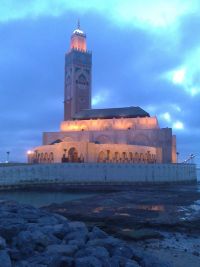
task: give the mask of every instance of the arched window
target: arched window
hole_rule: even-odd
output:
[[[44,158],[44,154],[42,152],[40,158],[40,163],[43,163]]]
[[[101,162],[105,162],[105,153],[102,151],[101,151],[98,156],[98,160],[96,161]]]
[[[76,148],[72,147],[73,148],[70,148],[68,152],[68,156],[69,162],[78,162],[78,152]]]
[[[123,162],[127,161],[127,154],[128,153],[124,152],[122,154],[122,160]]]
[[[133,159],[133,153],[131,152],[129,152],[129,160],[132,161]]]
[[[44,162],[47,163],[48,161],[48,153],[46,152],[44,156]]]
[[[135,154],[135,161],[138,162],[139,162],[139,155],[137,151]]]
[[[69,85],[71,83],[71,79],[69,75],[67,78],[66,76],[66,85]]]
[[[114,155],[114,160],[115,162],[119,162],[120,157],[119,152],[115,152]]]
[[[52,163],[54,162],[54,155],[52,151],[49,156],[49,162]]]
[[[88,84],[87,83],[86,77],[82,74],[78,77],[78,83],[84,85]]]

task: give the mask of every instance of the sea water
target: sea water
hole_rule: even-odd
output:
[[[48,205],[54,203],[60,203],[69,201],[82,199],[85,198],[96,195],[96,193],[91,193],[89,192],[85,193],[81,193],[57,192],[58,191],[54,192],[38,191],[40,192],[34,191],[24,191],[21,190],[17,191],[12,191],[0,192],[0,200],[5,199],[9,200],[13,200],[23,204],[28,204],[32,205],[36,207],[40,207]]]

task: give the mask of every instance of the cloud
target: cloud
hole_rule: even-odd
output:
[[[110,0],[109,2],[104,0],[91,0],[85,1],[75,0],[71,1],[63,0],[28,0],[30,1],[22,0],[18,1],[14,0],[2,0],[0,15],[0,19],[2,22],[10,20],[33,18],[37,18],[41,16],[60,16],[69,11],[77,12],[81,14],[92,11],[97,12],[102,15],[107,14],[108,17],[120,25],[125,24],[141,24],[156,27],[168,26],[176,21],[180,17],[186,14],[193,12],[198,4],[198,0],[167,0],[169,1],[161,0],[147,0],[143,1],[139,0],[123,0],[125,1],[117,0]]]

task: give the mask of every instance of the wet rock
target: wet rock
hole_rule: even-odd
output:
[[[48,265],[48,267],[74,267],[74,259],[71,257],[64,257],[66,256],[60,257],[61,256],[56,256]]]
[[[49,234],[53,235],[57,238],[61,240],[63,240],[63,239],[67,234],[68,232],[69,234],[69,227],[67,223],[66,222],[63,224],[49,225],[41,227],[41,231],[47,234]]]
[[[20,251],[18,249],[14,248],[10,249],[9,248],[8,252],[10,256],[11,260],[16,260],[14,261],[19,260],[20,260],[22,256]]]
[[[7,248],[6,247],[6,242],[4,238],[0,236],[0,250],[3,249]]]
[[[69,232],[64,238],[64,239],[66,242],[66,243],[71,240],[81,240],[85,243],[88,239],[88,231],[82,230],[76,230],[78,231]]]
[[[198,256],[200,256],[200,253],[196,251],[195,252],[194,250],[193,255]]]
[[[30,264],[26,261],[17,261],[19,262],[15,262],[13,267],[30,267]]]
[[[92,230],[89,234],[89,239],[96,239],[107,238],[108,236],[109,235],[97,227],[95,225],[95,228],[94,226]]]
[[[84,231],[88,232],[88,230],[86,226],[83,222],[75,221],[73,222],[69,222],[69,224],[68,224],[70,228],[71,231],[75,231],[79,230],[80,231]]]
[[[100,239],[94,239],[87,242],[87,246],[98,246],[105,247],[108,251],[112,251],[115,247],[119,246],[124,243],[120,240],[112,237],[106,237],[108,238]]]
[[[76,254],[75,257],[80,258],[78,257],[93,256],[99,259],[106,258],[110,257],[109,256],[109,252],[103,247],[87,247],[84,249],[79,250]]]
[[[58,254],[60,254],[68,256],[73,256],[78,249],[78,247],[74,245],[69,245],[59,244],[61,245],[54,244],[56,245],[51,245],[47,247],[47,253]]]
[[[85,241],[81,239],[75,240],[76,239],[68,241],[68,245],[74,245],[78,247],[80,249],[84,247],[85,245]]]
[[[38,219],[38,222],[40,226],[45,225],[55,225],[59,223],[57,218],[54,217],[50,215],[51,216],[47,215]]]
[[[126,245],[122,245],[124,246],[119,246],[114,249],[112,253],[112,255],[118,256],[122,256],[128,258],[132,258],[133,256],[133,252],[131,248],[132,247],[130,247]]]
[[[3,217],[0,218],[0,231],[2,231],[2,236],[0,236],[0,267],[33,267],[66,267],[131,267],[155,267],[159,266],[166,267],[170,267],[166,263],[162,263],[157,259],[146,253],[143,250],[127,245],[127,243],[109,235],[96,226],[89,230],[83,222],[71,222],[62,217],[32,207],[27,205],[22,205],[5,202],[3,205],[0,205],[0,212],[2,211]]]
[[[101,261],[96,258],[92,256],[88,256],[90,257],[77,258],[75,261],[75,267],[103,267]]]
[[[130,263],[130,259],[128,259],[128,258],[124,256],[120,256],[114,255],[112,258],[112,263],[113,265],[111,266],[116,266],[114,265],[118,266],[122,267],[120,266],[124,266],[127,264],[125,263]],[[134,264],[134,261],[133,262]]]
[[[12,241],[13,236],[17,235],[19,232],[25,229],[26,229],[26,224],[25,220],[24,220],[20,218],[9,218],[7,219],[1,219],[0,222],[0,235],[8,242]]]
[[[160,266],[165,267],[170,267],[174,266],[170,263],[160,260],[156,257],[153,256],[149,254],[145,254],[142,260],[140,261],[140,265],[143,267],[162,267]]]
[[[132,260],[127,260],[125,266],[126,267],[140,267],[140,266],[136,261]]]
[[[9,254],[6,252],[8,251],[2,250],[0,252],[0,267],[12,267],[11,260]]]

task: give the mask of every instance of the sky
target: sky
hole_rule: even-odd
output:
[[[42,132],[58,131],[60,123],[63,119],[64,69],[64,56],[69,48],[70,37],[77,24],[77,20],[80,19],[81,27],[87,34],[87,47],[93,54],[93,77],[92,102],[94,108],[136,106],[140,106],[153,116],[157,116],[161,127],[172,127],[174,132],[177,136],[177,149],[180,154],[179,160],[184,161],[191,154],[196,154],[196,162],[200,165],[200,28],[200,0],[108,0],[11,0],[0,0],[0,163],[6,160],[7,151],[10,151],[10,161],[26,161],[26,152],[33,147],[42,144]]]

